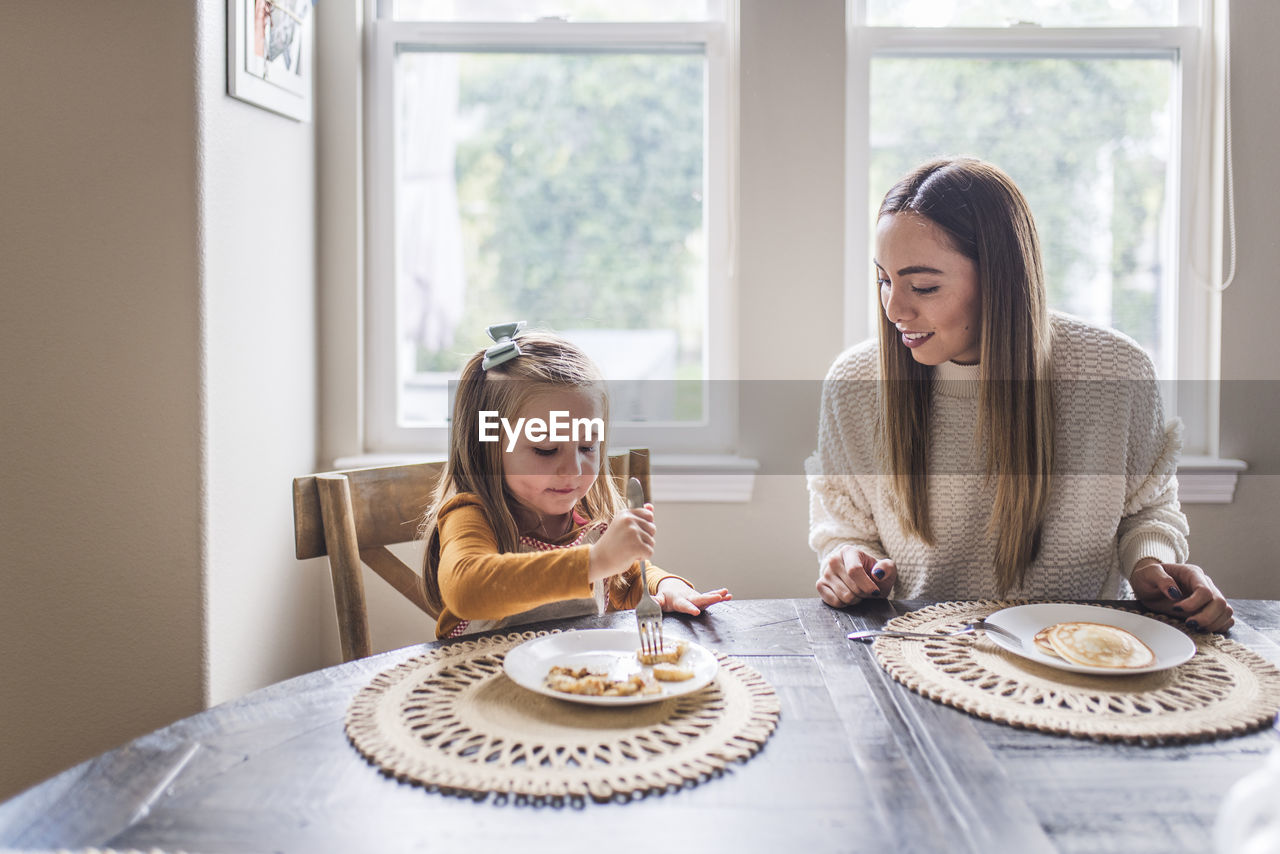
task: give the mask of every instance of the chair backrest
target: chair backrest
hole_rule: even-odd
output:
[[[411,568],[386,547],[414,540],[444,466],[442,461],[333,471],[294,478],[293,483],[295,557],[301,560],[328,555],[333,587],[343,662],[367,656],[372,652],[361,565],[365,564],[432,619],[438,616],[427,605],[420,568]],[[648,450],[634,449],[610,454],[610,472],[623,491],[628,477],[639,478],[646,498],[651,499]]]

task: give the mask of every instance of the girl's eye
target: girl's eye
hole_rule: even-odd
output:
[[[917,294],[923,295],[932,293],[938,291],[938,286],[922,287],[924,288],[912,286],[912,291]]]
[[[533,447],[532,449],[535,454],[540,456],[547,457],[554,455],[557,449],[554,445],[553,447],[547,448]]]
[[[876,279],[876,283],[878,287],[882,288],[889,287],[891,283],[887,277],[879,276]]]
[[[592,444],[594,445],[586,445],[579,448],[580,452],[586,454],[593,454],[597,452],[599,446]]]

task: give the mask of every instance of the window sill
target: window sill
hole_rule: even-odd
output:
[[[666,503],[745,503],[751,501],[758,461],[731,455],[701,455],[655,454],[651,460],[651,485],[654,501]],[[333,462],[335,470],[444,460],[444,454],[365,454],[339,458]]]
[[[1240,460],[1200,456],[1189,456],[1181,459],[1178,466],[1179,498],[1181,504],[1228,504],[1232,502],[1239,474],[1247,468],[1247,464]]]
[[[758,461],[731,455],[657,455],[653,457],[651,464],[653,500],[668,503],[748,503],[752,498]],[[1180,502],[1184,504],[1228,504],[1232,502],[1239,474],[1247,469],[1245,461],[1190,455],[1180,460],[1178,470]],[[442,454],[366,454],[335,459],[334,468],[341,469],[443,460]]]
[[[671,455],[655,454],[651,461],[651,476],[654,501],[669,503],[745,503],[751,501],[756,473],[759,468],[759,461],[730,455]]]

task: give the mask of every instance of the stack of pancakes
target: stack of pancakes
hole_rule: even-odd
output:
[[[1149,666],[1155,662],[1155,653],[1136,636],[1124,629],[1114,626],[1089,622],[1065,622],[1048,626],[1036,634],[1034,640],[1038,649],[1046,654],[1077,665],[1108,668],[1137,668]]]

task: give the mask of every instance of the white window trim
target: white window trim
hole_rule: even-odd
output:
[[[707,339],[704,351],[704,376],[716,381],[736,379],[736,338],[732,330],[732,295],[734,286],[732,198],[736,144],[733,117],[737,86],[732,73],[734,50],[731,22],[621,24],[542,21],[531,23],[433,23],[369,20],[372,79],[367,100],[368,146],[366,159],[367,285],[365,292],[365,333],[363,447],[373,453],[407,453],[443,451],[448,443],[446,426],[407,428],[395,424],[396,374],[394,198],[386,189],[394,185],[393,87],[394,63],[398,45],[428,43],[461,49],[563,48],[705,52],[707,58],[706,175],[704,220],[707,224]],[[616,447],[646,445],[667,453],[732,453],[737,440],[737,410],[729,382],[715,382],[704,408],[709,417],[693,426],[611,425],[611,444]]]

